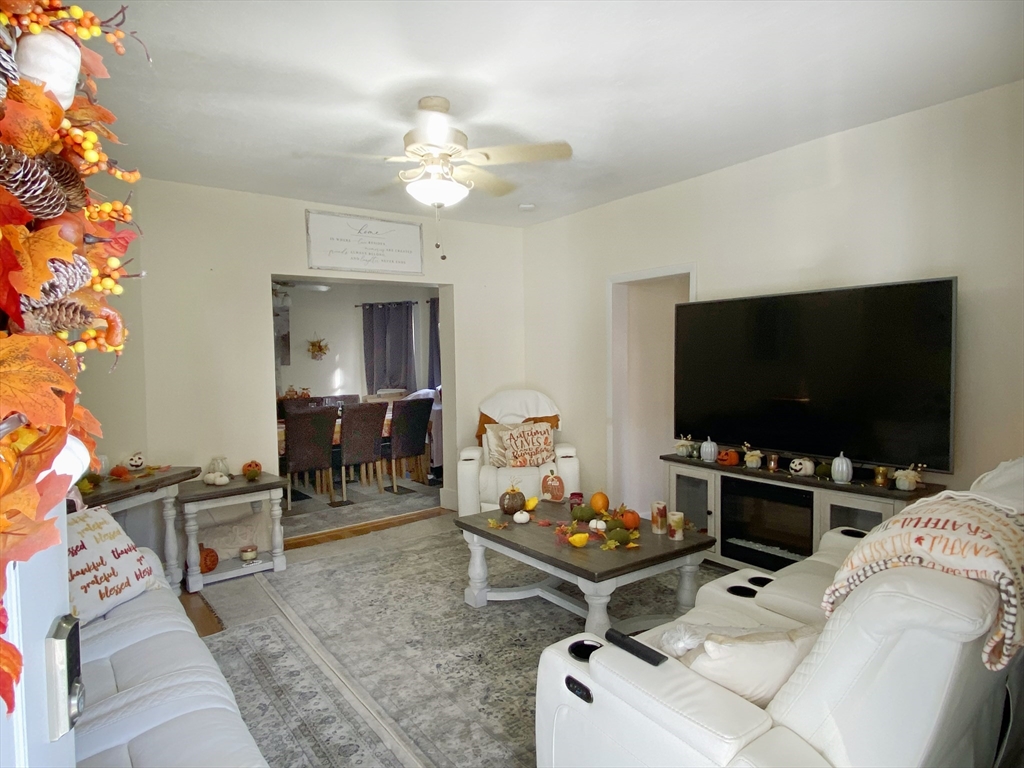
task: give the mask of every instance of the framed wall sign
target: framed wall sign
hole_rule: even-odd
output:
[[[308,264],[310,268],[347,271],[412,274],[423,275],[421,224],[397,222],[326,212],[306,210]]]

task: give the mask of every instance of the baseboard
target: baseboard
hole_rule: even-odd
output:
[[[440,506],[450,510],[458,510],[458,494],[456,490],[444,487],[440,491]]]

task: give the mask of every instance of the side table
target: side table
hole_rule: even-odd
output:
[[[207,485],[200,481],[184,483],[179,488],[177,499],[182,508],[187,539],[186,558],[186,587],[189,592],[201,591],[205,583],[212,583],[265,570],[283,571],[286,567],[281,520],[281,500],[287,479],[264,472],[256,481],[248,481],[239,475],[225,485]],[[271,552],[259,552],[255,561],[244,563],[237,557],[220,562],[214,570],[203,575],[200,570],[197,513],[201,510],[249,502],[254,514],[260,514],[264,499],[269,500],[272,525],[271,534]]]
[[[175,500],[180,484],[199,476],[201,467],[190,467],[174,466],[147,476],[134,478],[128,482],[105,480],[95,491],[83,495],[84,503],[90,507],[106,506],[110,514],[126,513],[132,509],[151,502],[161,501],[164,524],[164,552],[163,563],[165,574],[175,594],[180,594],[180,585],[183,575],[178,552],[178,541],[175,529]]]

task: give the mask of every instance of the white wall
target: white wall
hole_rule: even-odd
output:
[[[307,269],[304,211],[308,207],[326,211],[330,206],[142,178],[137,215],[146,233],[142,246],[148,275],[144,285],[145,387],[132,396],[145,403],[149,458],[155,462],[206,465],[212,456],[225,455],[233,468],[254,457],[268,467],[276,466],[275,386],[270,275],[324,278],[324,271]],[[520,307],[523,301],[522,230],[450,221],[444,223],[447,260],[441,261],[432,249],[424,248],[425,275],[395,278],[400,282],[452,285],[454,335],[442,334],[454,344],[452,358],[459,389],[445,387],[445,426],[447,463],[454,464],[457,446],[474,440],[478,402],[497,390],[521,384],[525,348],[522,313],[494,310],[497,297],[503,307]],[[384,218],[424,221],[424,241],[432,239],[434,222],[371,211],[347,211]],[[455,472],[446,473],[446,491],[453,489]],[[353,272],[338,275],[359,280]]]
[[[277,388],[281,394],[291,385],[298,390],[307,386],[313,396],[348,394],[367,395],[364,361],[362,310],[356,306],[363,303],[414,301],[414,334],[417,389],[427,388],[429,299],[438,297],[438,288],[383,283],[355,284],[324,280],[319,283],[330,286],[328,292],[314,292],[297,287],[285,289],[290,297],[290,329],[291,365],[279,366]],[[315,362],[308,353],[308,342],[318,335],[326,340],[331,350],[323,359]]]
[[[585,491],[606,484],[607,401],[607,359],[606,284],[610,274],[695,262],[697,300],[956,275],[959,279],[955,475],[930,478],[961,489],[985,469],[1024,452],[1024,174],[1023,86],[1017,83],[817,140],[681,183],[614,202],[525,230],[526,380],[554,397],[563,412],[563,437],[578,447]],[[563,286],[565,300],[551,301],[550,286]]]

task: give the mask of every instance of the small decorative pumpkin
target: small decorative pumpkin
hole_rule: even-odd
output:
[[[619,512],[618,516],[627,530],[635,530],[639,528],[640,524],[640,515],[634,510],[628,509],[624,509]]]
[[[261,463],[255,460],[251,460],[242,465],[242,473],[247,476],[250,471],[254,470],[258,473],[262,473],[262,467]]]
[[[43,28],[39,34],[31,35],[22,34],[18,41],[15,57],[21,76],[27,77],[44,84],[44,90],[52,93],[62,108],[66,110],[71,106],[74,98],[81,65],[81,52],[78,44],[65,33]]]
[[[815,472],[815,463],[809,458],[799,458],[791,460],[789,467],[790,473],[795,476],[813,476]]]
[[[744,456],[744,461],[747,468],[752,469],[759,469],[762,464],[763,453],[758,450],[747,450]]]
[[[513,521],[518,524],[524,524],[530,521],[530,513],[524,510],[521,510],[514,513],[513,517]]]
[[[704,462],[712,463],[716,461],[718,454],[718,445],[709,438],[701,444],[700,451],[700,457]]]
[[[203,544],[199,544],[200,558],[200,573],[205,574],[211,572],[216,568],[219,562],[219,557],[217,553],[214,549],[205,548]]]
[[[144,456],[141,452],[136,452],[127,459],[126,464],[128,468],[134,471],[138,471],[144,468],[146,464]]]
[[[590,530],[596,532],[601,532],[606,530],[607,526],[604,520],[596,519],[592,519],[588,525]]]
[[[512,515],[524,509],[526,500],[525,495],[514,485],[508,488],[499,498],[499,506],[504,514],[508,515]]]
[[[839,456],[833,460],[831,467],[831,476],[834,482],[838,484],[848,484],[852,481],[853,471],[852,463],[841,451]]]
[[[718,451],[716,458],[717,463],[724,466],[737,466],[740,462],[740,458],[738,452],[733,449]]]
[[[556,502],[563,500],[565,493],[565,487],[563,479],[555,474],[555,470],[550,470],[550,473],[543,478],[541,485],[542,495],[544,499]]]
[[[608,497],[603,491],[598,491],[592,495],[589,506],[597,513],[603,513],[608,511],[610,502]]]

